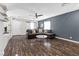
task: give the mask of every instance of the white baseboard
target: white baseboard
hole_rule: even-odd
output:
[[[75,43],[78,43],[79,45],[79,42],[78,41],[70,40],[72,39],[67,39],[60,37],[56,37],[56,38],[67,41]]]

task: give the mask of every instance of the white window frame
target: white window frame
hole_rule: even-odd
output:
[[[51,30],[51,21],[44,21],[44,30]]]

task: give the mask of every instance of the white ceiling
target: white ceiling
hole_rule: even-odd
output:
[[[9,17],[13,17],[19,19],[26,20],[24,21],[29,20],[30,20],[34,19],[35,21],[34,13],[37,12],[38,14],[42,14],[44,15],[36,19],[37,21],[37,19],[40,20],[54,16],[58,15],[72,11],[79,9],[79,4],[75,3],[77,4],[73,3],[68,4],[70,3],[66,4],[58,3],[3,3],[7,6],[8,10],[7,13]]]

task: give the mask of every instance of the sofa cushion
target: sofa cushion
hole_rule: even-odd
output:
[[[53,33],[52,30],[47,30],[47,33]]]

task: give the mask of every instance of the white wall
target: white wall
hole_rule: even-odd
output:
[[[4,22],[0,21],[0,34],[1,36],[4,32],[3,23]]]
[[[11,21],[12,27],[11,26],[12,30],[12,35],[25,35],[26,33],[26,28],[27,30],[29,28],[29,24],[23,21],[13,20]]]
[[[30,23],[26,22],[21,22],[21,26],[20,24],[21,30],[21,34],[26,34],[26,30],[29,29],[30,29]]]

